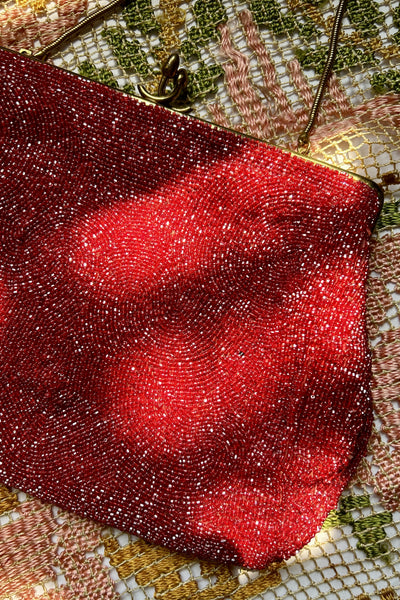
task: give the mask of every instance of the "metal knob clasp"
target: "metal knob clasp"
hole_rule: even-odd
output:
[[[187,89],[188,78],[187,71],[183,68],[179,68],[180,59],[178,53],[172,53],[167,59],[162,66],[161,77],[156,94],[150,93],[143,84],[138,85],[139,94],[145,99],[156,104],[171,108],[182,113],[186,113],[191,110],[191,106],[179,106],[175,107],[171,105],[179,98],[183,96]],[[172,82],[172,88],[170,92],[167,92],[167,85]]]

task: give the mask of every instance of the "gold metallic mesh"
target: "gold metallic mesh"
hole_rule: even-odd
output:
[[[373,395],[376,417],[369,455],[363,460],[355,479],[317,537],[293,559],[260,573],[201,563],[149,545],[117,530],[108,530],[66,514],[60,522],[57,511],[0,486],[0,600],[25,600],[36,597],[57,599],[88,598],[95,600],[104,598],[172,600],[262,599],[393,600],[400,597],[400,238],[399,192],[400,132],[400,5],[392,0],[349,0],[337,65],[312,140],[311,155],[369,177],[384,185],[385,205],[376,230],[372,259],[367,318],[373,352]],[[60,49],[52,58],[54,64],[135,94],[139,81],[155,91],[162,61],[172,50],[178,50],[189,73],[189,93],[194,115],[293,149],[317,85],[336,3],[331,1],[215,0],[135,0]],[[0,44],[12,48],[39,48],[79,21],[87,12],[107,3],[81,0],[8,0],[0,6]],[[24,556],[40,557],[27,572]],[[18,530],[10,525],[19,519],[26,524]],[[91,588],[93,576],[102,584]]]

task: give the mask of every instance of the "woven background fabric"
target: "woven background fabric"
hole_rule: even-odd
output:
[[[400,326],[399,317],[400,288],[399,141],[400,102],[400,7],[396,1],[350,0],[335,71],[312,142],[311,155],[375,179],[386,191],[385,204],[376,231],[369,280],[368,324],[373,356],[373,391],[375,425],[367,457],[362,461],[356,477],[314,541],[284,564],[276,564],[262,572],[251,572],[199,562],[150,545],[129,535],[101,526],[46,505],[15,490],[0,487],[0,600],[24,600],[38,597],[62,599],[91,598],[188,600],[306,598],[393,600],[400,597]],[[59,66],[134,94],[140,81],[153,91],[159,79],[160,63],[172,49],[178,50],[189,73],[189,92],[194,115],[291,148],[307,117],[323,60],[335,6],[332,2],[200,0],[185,3],[178,0],[136,0],[61,49],[51,60]],[[98,5],[79,0],[19,0],[3,2],[0,9],[0,45],[17,49],[38,47],[48,43]]]

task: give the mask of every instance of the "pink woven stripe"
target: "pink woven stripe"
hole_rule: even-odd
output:
[[[32,48],[36,40],[40,41],[43,46],[55,40],[62,32],[76,24],[87,9],[87,0],[58,0],[57,5],[58,13],[58,17],[48,21],[38,21],[37,17],[33,11],[29,8],[16,6],[7,6],[0,12],[0,45],[4,47],[11,48],[16,50]]]
[[[8,6],[0,12],[0,45],[4,47],[13,48],[17,50],[28,47],[29,48],[33,46],[34,40],[39,36],[39,26],[36,15],[29,9],[16,6]]]
[[[396,340],[392,341],[393,331],[382,333],[382,342],[377,345],[378,354],[381,354],[381,345],[385,347],[387,355],[379,357],[374,363],[374,380],[375,386],[373,395],[375,410],[382,423],[382,430],[387,436],[389,443],[400,443],[400,411],[396,409],[391,401],[400,397],[400,341]],[[398,464],[399,472],[399,485],[400,483],[400,456],[393,455],[393,462]],[[388,337],[386,333],[392,334]]]
[[[239,13],[239,17],[243,26],[248,42],[249,46],[255,53],[258,58],[263,74],[266,93],[272,100],[276,102],[276,107],[275,114],[281,123],[293,123],[295,120],[295,115],[282,88],[278,85],[275,67],[273,66],[270,55],[260,37],[252,16],[251,11],[244,10]]]
[[[47,590],[47,594],[50,600],[75,600],[75,597],[71,591],[71,590],[64,588],[66,587],[60,587],[62,588]],[[45,596],[46,600],[47,600],[47,596]],[[85,600],[88,600],[87,596]],[[37,595],[35,599],[36,600],[37,600]],[[22,599],[25,600],[25,598]]]
[[[368,288],[369,294],[367,304],[367,315],[368,329],[371,336],[377,335],[379,331],[379,327],[387,320],[387,311],[393,304],[393,300],[388,292],[388,291],[383,280],[379,278],[370,278]]]
[[[223,67],[225,71],[227,85],[232,98],[244,118],[249,130],[251,134],[257,137],[264,138],[270,137],[271,131],[267,113],[265,107],[249,82],[249,59],[234,48],[229,29],[225,23],[218,26],[221,36],[221,51],[232,61],[224,64]]]
[[[343,91],[340,83],[337,78],[335,74],[332,74],[328,81],[328,89],[327,98],[332,98],[332,111],[330,110],[329,105],[324,108],[329,113],[338,114],[339,111],[340,117],[344,117],[350,115],[353,109],[353,108],[349,100],[346,96]]]
[[[301,69],[300,62],[296,59],[289,61],[288,68],[292,81],[294,85],[297,89],[301,98],[305,104],[306,108],[311,108],[313,101],[314,96],[310,87]]]
[[[393,283],[397,292],[400,288],[400,234],[391,234],[375,241],[371,259],[371,269],[377,276],[369,278],[368,316],[370,333],[375,335],[379,332],[381,340],[373,349],[373,380],[372,393],[375,412],[380,422],[380,430],[375,429],[370,441],[370,450],[373,456],[372,465],[379,467],[378,473],[373,473],[371,464],[364,460],[358,471],[358,476],[362,482],[373,485],[383,503],[390,511],[400,508],[400,410],[394,401],[398,402],[400,395],[400,329],[381,332],[378,328],[387,321],[387,310],[395,304],[387,285]],[[364,104],[364,113],[359,114],[368,120],[373,113],[376,117],[380,114],[380,122],[389,125],[400,123],[400,112],[397,98],[387,96]]]
[[[73,594],[74,600],[86,600],[90,598],[99,598],[106,600],[119,600],[119,596],[115,591],[107,570],[102,566],[102,557],[96,555],[87,559],[87,553],[94,551],[101,542],[100,534],[103,527],[92,522],[64,512],[61,516],[66,519],[59,534],[59,546],[62,550],[58,557],[58,565],[64,573],[70,590]]]
[[[30,500],[17,507],[22,517],[0,528],[0,598],[7,593],[23,593],[24,600],[31,597],[33,586],[55,578],[53,566],[60,567],[66,579],[66,586],[48,593],[53,600],[85,600],[99,598],[106,600],[118,600],[119,596],[115,592],[113,583],[102,563],[102,557],[98,555],[88,557],[87,552],[93,552],[101,543],[101,526],[67,513],[60,513],[62,524],[54,519],[51,507],[43,504],[37,500]]]
[[[400,410],[394,406],[392,400],[397,400],[400,396],[400,378],[398,374],[400,367],[400,351],[399,330],[382,332],[382,340],[373,350],[373,399],[375,411],[381,422],[381,431],[377,431],[371,440],[371,447],[374,458],[374,464],[379,467],[379,471],[374,477],[371,471],[366,473],[368,482],[373,484],[382,498],[384,505],[393,510],[400,507]],[[383,441],[382,436],[383,432],[387,437],[387,441]]]
[[[374,270],[379,271],[381,278],[388,282],[391,281],[396,280],[400,283],[400,273],[396,272],[394,265],[398,265],[400,260],[400,234],[392,234],[390,236],[386,236],[383,240],[376,244],[376,250],[374,253],[372,267]],[[400,122],[400,112],[398,115],[398,122]],[[391,112],[395,107],[391,107]],[[393,114],[389,116],[392,118]]]
[[[385,387],[380,387],[376,392],[377,398],[384,393],[394,390],[394,397],[399,397],[400,387],[400,382],[396,380],[396,376],[398,372],[394,374],[394,377],[392,372],[379,372],[375,377],[378,381],[380,386],[387,386]],[[390,369],[391,363],[397,364],[397,368],[399,368],[398,359],[391,361],[388,359],[384,361],[383,360],[380,366],[384,368]]]
[[[374,392],[375,407],[377,416],[384,420],[387,428],[390,432],[389,438],[390,436],[395,443],[400,442],[400,422],[398,413],[391,402],[386,397],[386,389],[384,388],[379,390],[379,393]],[[399,398],[399,392],[400,384],[398,381],[396,387],[397,391],[397,395],[393,394],[394,398]]]
[[[40,23],[41,39],[43,45],[47,45],[57,38],[62,32],[72,27],[79,21],[81,17],[87,10],[88,0],[58,0],[57,5],[59,18],[58,19],[43,26],[45,24]]]
[[[394,301],[389,291],[386,286],[389,282],[395,282],[400,288],[400,273],[397,273],[394,265],[400,265],[400,234],[392,234],[389,236],[385,236],[384,240],[377,240],[374,246],[371,261],[371,270],[378,273],[380,277],[371,277],[369,281],[369,293],[367,305],[367,320],[369,332],[372,336],[377,335],[380,327],[387,321],[387,310],[394,305]],[[390,121],[392,117],[389,113],[385,118],[384,123],[390,125]],[[379,358],[385,358],[387,349],[383,348],[383,355]],[[380,347],[375,348],[378,353]],[[384,335],[390,335],[389,331]],[[393,350],[397,353],[397,347]],[[390,341],[397,341],[395,338]]]
[[[326,121],[327,116],[332,117],[338,117],[348,115],[351,110],[351,106],[342,92],[336,79],[333,75],[328,82],[328,89],[323,100],[322,107],[323,110],[318,114],[316,121],[316,125],[320,125]],[[308,121],[309,112],[314,100],[314,93],[305,77],[298,60],[294,59],[288,63],[288,69],[292,79],[293,83],[297,90],[306,108],[296,111],[296,119],[304,125]]]
[[[385,507],[391,510],[397,510],[399,506],[400,490],[399,460],[393,460],[388,448],[379,438],[373,440],[372,447],[376,464],[380,467],[380,471],[375,476],[371,476],[371,482],[377,490]]]
[[[51,568],[53,558],[50,543],[50,535],[54,532],[55,526],[50,507],[44,507],[39,501],[33,500],[24,504],[18,509],[22,514],[21,518],[0,528],[0,595],[14,593],[42,581],[54,578],[54,572]]]
[[[219,103],[214,103],[207,106],[207,108],[212,117],[213,122],[223,127],[230,128],[231,124],[225,113],[223,109]]]
[[[400,355],[400,343],[399,330],[395,329],[384,332],[385,341],[390,345],[390,357],[395,358]],[[384,345],[380,344],[375,347],[374,352],[374,356],[379,360],[385,359],[388,355],[388,349]],[[398,243],[400,243],[400,234],[392,235],[392,240],[397,239]],[[385,243],[389,243],[392,245],[387,237],[384,239]]]

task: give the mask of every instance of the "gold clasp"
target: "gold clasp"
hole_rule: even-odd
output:
[[[191,106],[183,106],[173,107],[172,103],[180,97],[184,95],[187,89],[187,84],[188,80],[187,71],[183,68],[179,68],[180,59],[177,53],[172,53],[167,59],[162,66],[161,77],[156,94],[151,93],[141,84],[138,85],[138,89],[141,96],[145,99],[157,104],[167,107],[172,108],[178,112],[186,113],[191,110]],[[168,93],[166,89],[171,80],[173,84],[172,90]]]

